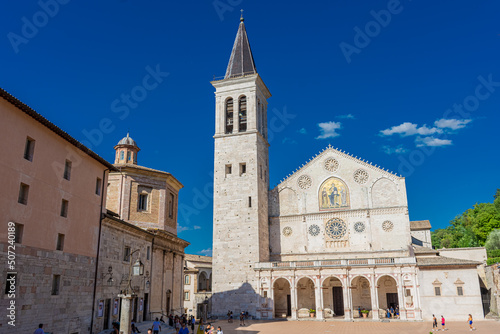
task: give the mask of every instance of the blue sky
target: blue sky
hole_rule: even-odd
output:
[[[191,242],[188,253],[209,254],[212,241],[212,191],[214,108],[214,90],[209,81],[224,74],[239,23],[240,9],[244,8],[245,22],[258,71],[273,95],[269,100],[268,120],[277,118],[270,140],[270,179],[272,187],[311,157],[330,144],[406,177],[410,220],[429,219],[434,228],[444,227],[454,217],[478,202],[489,202],[500,184],[498,138],[500,95],[500,25],[498,19],[500,3],[493,1],[374,0],[370,1],[263,1],[235,0],[183,1],[123,0],[93,1],[10,1],[0,14],[0,86],[33,108],[112,163],[114,156],[113,146],[129,131],[140,147],[138,164],[171,172],[185,185],[180,193],[179,236]],[[108,122],[112,130],[101,131],[99,125]],[[152,72],[157,80],[143,81]]]

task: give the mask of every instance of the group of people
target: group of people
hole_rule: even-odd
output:
[[[223,332],[220,326],[215,329],[216,328],[209,323],[208,322],[205,326],[203,323],[203,321],[204,320],[200,319],[198,329],[196,334],[223,334]]]
[[[391,307],[386,309],[386,318],[399,319],[400,319],[400,315],[399,308],[396,304],[396,308],[395,309],[392,305]],[[360,307],[358,307],[358,309],[359,317],[361,318],[364,310]]]
[[[248,319],[248,312],[242,311],[239,316],[240,322],[240,326],[245,326],[245,319]],[[228,323],[232,323],[233,321],[233,312],[230,310],[228,310],[227,315],[228,319]]]
[[[435,315],[433,313],[433,321],[432,323],[433,327],[432,331],[439,331],[438,325],[438,321]],[[471,314],[470,315],[469,313],[467,322],[469,325],[470,331],[475,330],[475,327],[473,327],[473,318]],[[442,326],[441,330],[444,331],[448,329],[445,326],[445,319],[443,315],[441,315],[441,326]]]
[[[395,309],[392,305],[391,307],[386,309],[386,318],[398,319],[400,318],[399,311],[399,306],[395,306],[397,307]]]

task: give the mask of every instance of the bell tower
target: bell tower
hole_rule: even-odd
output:
[[[225,315],[229,309],[236,313],[246,311],[255,316],[261,300],[254,268],[255,263],[269,260],[268,200],[269,176],[267,129],[267,100],[271,95],[268,89],[257,72],[242,16],[224,78],[210,82],[215,88],[216,109],[214,180],[213,249],[213,286],[212,315]]]

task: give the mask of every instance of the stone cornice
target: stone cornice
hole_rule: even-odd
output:
[[[329,211],[309,213],[289,215],[287,216],[277,216],[269,218],[271,222],[280,221],[286,222],[303,221],[303,216],[310,219],[333,218],[346,218],[350,217],[361,218],[369,217],[372,215],[401,214],[402,213],[406,214],[408,210],[407,206],[399,206],[395,207],[380,208],[364,209],[351,209],[347,210],[343,209],[338,211]]]

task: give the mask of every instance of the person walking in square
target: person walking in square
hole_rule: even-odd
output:
[[[35,330],[33,334],[43,334],[45,333],[43,329],[43,324],[39,324],[38,328]]]
[[[443,315],[441,315],[441,319],[442,331],[445,331],[446,330],[445,323],[445,319]]]
[[[182,326],[182,328],[180,328],[179,333],[180,334],[189,334],[189,329],[187,328],[185,323],[183,321]]]
[[[438,324],[436,316],[433,313],[432,329],[432,331],[436,331],[437,330],[438,332],[439,328],[438,330]]]
[[[469,314],[468,321],[470,329],[470,331],[475,330],[475,328],[473,326],[473,318],[471,314]]]
[[[161,330],[161,324],[158,318],[156,318],[156,319],[153,323],[153,334],[159,334],[159,333]]]
[[[199,324],[197,332],[197,334],[204,334],[204,330],[203,321],[201,317],[199,323]]]

